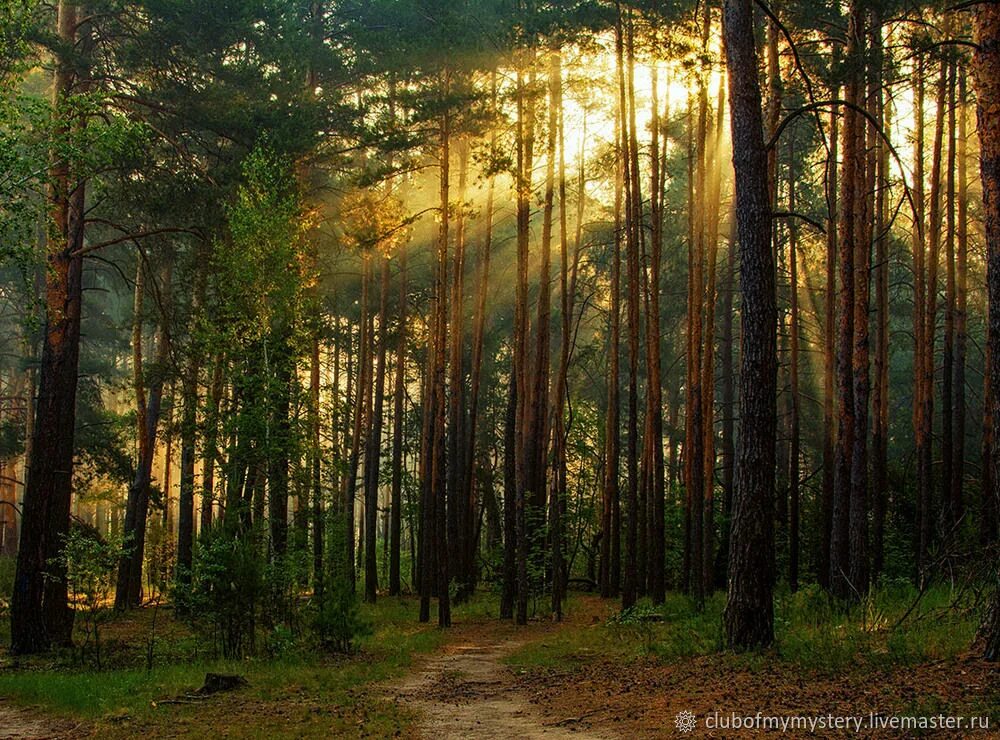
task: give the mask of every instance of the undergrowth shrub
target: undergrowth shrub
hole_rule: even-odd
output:
[[[204,629],[209,633],[214,644],[226,658],[239,658],[254,653],[258,615],[265,589],[263,567],[255,538],[249,535],[236,535],[219,526],[204,535],[194,555],[190,585],[177,584],[175,595],[181,613],[186,614],[194,627]]]
[[[361,615],[359,601],[347,578],[337,576],[317,601],[316,609],[311,621],[311,629],[324,648],[338,653],[351,654],[355,650],[357,640],[372,633],[372,625]]]

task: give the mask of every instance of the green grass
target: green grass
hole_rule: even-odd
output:
[[[955,604],[955,594],[945,586],[930,588],[905,620],[900,621],[918,598],[918,591],[907,583],[884,585],[863,602],[847,611],[830,601],[818,587],[810,587],[793,594],[785,590],[778,593],[775,604],[776,647],[764,655],[752,654],[738,657],[742,665],[752,669],[756,663],[777,659],[803,669],[835,674],[849,668],[902,666],[952,657],[968,649],[978,625],[978,616],[967,604]],[[722,618],[725,594],[715,593],[699,611],[691,599],[680,594],[669,594],[663,607],[655,608],[645,600],[630,614],[619,614],[606,622],[578,630],[563,630],[552,638],[523,647],[509,659],[512,664],[524,667],[567,667],[579,662],[581,656],[627,660],[650,655],[666,662],[723,651]],[[662,621],[641,619],[656,614]]]
[[[308,644],[292,648],[282,658],[230,661],[180,656],[173,650],[150,671],[133,667],[98,672],[91,670],[43,667],[36,663],[32,668],[0,671],[0,695],[22,704],[40,706],[56,714],[94,722],[111,733],[131,734],[145,728],[169,727],[181,733],[188,724],[195,735],[206,711],[212,713],[213,727],[222,722],[232,736],[306,736],[355,731],[360,721],[373,735],[382,736],[404,731],[412,718],[394,704],[360,692],[365,685],[400,676],[417,655],[435,650],[448,636],[433,624],[420,625],[417,620],[417,601],[410,598],[383,598],[374,606],[363,605],[362,611],[374,630],[360,640],[358,653],[353,656],[332,656],[315,650]],[[243,674],[251,684],[247,690],[194,705],[158,704],[199,687],[207,671]],[[496,615],[495,599],[484,594],[454,609],[457,620]],[[254,723],[241,722],[239,712],[223,711],[227,701],[256,702]]]

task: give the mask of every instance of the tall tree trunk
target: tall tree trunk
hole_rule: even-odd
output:
[[[739,455],[730,544],[729,590],[724,618],[727,645],[740,650],[773,643],[774,536],[773,531],[777,371],[776,306],[774,261],[771,246],[771,211],[767,188],[766,163],[752,4],[749,0],[726,0],[724,7],[724,32],[731,105],[731,121],[741,273],[742,305],[741,316],[743,345],[740,380],[740,425]]]
[[[888,504],[889,377],[889,239],[888,226],[889,151],[873,127],[869,127],[869,167],[872,171],[875,193],[875,231],[874,235],[875,255],[876,328],[874,370],[875,381],[872,400],[873,424],[872,442],[873,502],[872,577],[877,579],[881,575],[884,563],[885,522]],[[871,41],[872,69],[869,86],[873,115],[883,129],[888,129],[889,117],[883,97],[884,60],[881,18],[877,17],[870,30]]]
[[[641,288],[639,281],[639,257],[642,226],[641,196],[639,192],[638,159],[634,100],[632,85],[634,62],[630,42],[628,46],[627,74],[623,56],[626,31],[619,6],[616,44],[618,60],[620,105],[622,109],[623,133],[622,146],[624,153],[626,219],[625,224],[627,281],[626,308],[628,332],[628,360],[629,364],[627,440],[626,462],[628,473],[628,489],[626,503],[625,565],[622,595],[623,608],[634,605],[638,590],[638,539],[639,521],[638,438],[639,434],[638,409],[639,306]],[[631,41],[631,18],[629,18],[628,34]]]
[[[549,528],[552,545],[552,613],[557,621],[562,621],[562,605],[565,589],[564,579],[565,563],[563,551],[563,519],[566,491],[566,429],[565,406],[568,393],[566,385],[569,365],[571,335],[569,269],[569,237],[567,233],[566,198],[566,139],[563,128],[562,77],[562,56],[558,50],[553,52],[549,80],[551,88],[551,104],[554,115],[549,115],[549,124],[555,127],[559,142],[559,315],[560,319],[559,362],[555,383],[556,398],[552,403],[552,432],[553,466],[549,505]]]
[[[958,70],[958,121],[957,156],[956,291],[954,381],[954,415],[955,438],[953,449],[952,488],[958,502],[957,513],[960,518],[964,512],[964,505],[962,501],[965,470],[966,406],[966,374],[968,339],[967,327],[968,263],[968,203],[967,142],[968,138],[967,121],[967,87],[966,72],[964,67]]]
[[[220,353],[214,360],[208,400],[204,421],[204,446],[202,462],[201,511],[199,533],[206,534],[213,523],[213,508],[215,496],[215,466],[218,450],[219,411],[224,393],[224,359]]]
[[[947,61],[941,58],[937,85],[936,116],[932,152],[929,200],[927,219],[928,251],[926,258],[926,293],[922,325],[924,349],[921,359],[922,364],[923,408],[921,419],[922,423],[923,457],[918,462],[923,474],[923,496],[920,507],[922,518],[920,529],[921,554],[918,559],[919,577],[922,583],[930,575],[928,557],[936,517],[933,510],[933,434],[935,362],[934,355],[938,297],[938,277],[940,258],[942,220],[941,211],[942,158],[947,100]]]
[[[355,506],[362,441],[370,421],[366,414],[367,402],[371,389],[370,374],[371,363],[369,307],[369,297],[372,267],[371,265],[372,255],[364,255],[362,261],[362,283],[359,328],[359,349],[356,366],[355,395],[352,424],[350,455],[348,461],[343,508],[343,515],[345,528],[345,565],[352,590],[355,586],[356,579],[355,556]]]
[[[365,457],[365,602],[375,603],[378,584],[376,543],[377,539],[377,525],[384,401],[385,393],[389,278],[389,259],[383,256],[381,261],[378,324],[378,344],[373,395],[373,409]]]
[[[824,312],[824,341],[823,450],[823,483],[820,506],[820,547],[817,578],[821,586],[828,588],[831,584],[833,511],[835,472],[836,423],[834,410],[836,401],[835,382],[836,370],[835,359],[836,337],[836,286],[838,246],[838,181],[839,107],[833,105],[830,116],[830,151],[826,165],[825,187],[828,210],[826,225],[826,276]],[[832,98],[839,98],[839,87],[833,86]]]
[[[851,536],[852,476],[857,425],[857,413],[854,358],[857,314],[856,278],[863,249],[857,243],[859,219],[857,189],[861,179],[857,169],[863,162],[863,147],[859,147],[859,129],[863,129],[863,120],[853,107],[859,105],[861,86],[859,70],[853,70],[845,85],[845,105],[843,135],[843,160],[840,182],[840,207],[838,223],[838,271],[840,278],[837,307],[836,373],[838,394],[837,402],[838,432],[835,453],[835,469],[831,547],[830,591],[843,600],[851,595]],[[856,3],[851,6],[847,55],[850,65],[860,61]]]
[[[1000,4],[982,3],[975,8],[975,36],[977,44],[973,67],[977,95],[978,129],[980,141],[980,161],[987,254],[988,319],[988,347],[992,359],[988,379],[992,419],[1000,418],[1000,342]],[[990,614],[984,625],[985,646],[984,655],[989,660],[1000,660],[1000,575],[997,585]],[[1000,450],[994,437],[991,453],[992,481],[1000,480]]]
[[[956,162],[955,69],[954,60],[947,62],[947,107],[946,118],[947,158],[945,162],[945,237],[945,293],[941,388],[941,497],[946,539],[951,540],[955,534],[961,500],[961,490],[953,491],[954,439],[954,391],[953,387],[956,297],[955,236],[955,198],[956,194],[955,171]]]
[[[606,598],[619,594],[620,574],[619,519],[616,513],[619,508],[620,488],[619,468],[620,464],[620,385],[621,261],[623,180],[623,154],[621,150],[621,138],[622,118],[620,108],[616,113],[616,146],[619,150],[616,158],[615,187],[615,226],[613,238],[610,278],[610,335],[608,351],[607,400],[606,405],[604,471],[602,503],[602,527],[600,578],[601,595]]]
[[[48,200],[52,225],[46,247],[45,296],[45,327],[29,465],[22,510],[21,538],[11,602],[11,653],[18,654],[38,653],[71,640],[73,614],[68,604],[67,585],[64,568],[48,564],[57,557],[68,529],[71,501],[82,288],[84,221],[86,182],[75,180],[69,164],[54,149],[50,156]],[[79,37],[83,31],[75,2],[60,0],[57,7],[57,32],[61,48],[74,52],[57,55],[53,84],[54,110],[64,111],[77,83]],[[65,136],[83,122],[63,119],[56,121],[57,135]]]
[[[925,127],[924,123],[925,83],[924,79],[925,69],[923,55],[918,54],[913,73],[914,103],[914,173],[913,177],[914,221],[912,228],[912,240],[914,287],[913,333],[914,337],[913,374],[913,421],[916,464],[916,511],[917,515],[915,543],[917,574],[921,573],[929,551],[931,526],[929,513],[930,499],[930,484],[926,462],[929,457],[929,440],[925,439],[924,412],[924,358],[926,342],[924,328],[926,236],[924,224],[925,203],[924,150]]]
[[[715,432],[715,334],[717,295],[717,275],[719,222],[722,172],[720,166],[725,107],[725,81],[720,79],[716,110],[716,126],[709,145],[708,165],[706,242],[707,250],[707,261],[704,345],[702,376],[702,390],[704,429],[704,518],[702,543],[703,563],[701,568],[705,592],[711,594],[714,584],[713,564],[714,558],[715,509],[715,467],[716,463]]]
[[[432,380],[435,357],[435,318],[437,310],[433,295],[428,311],[426,360],[422,369],[421,387],[422,419],[420,442],[419,476],[420,486],[420,510],[418,587],[420,595],[419,622],[429,622],[431,598],[436,589],[436,564],[437,550],[435,545],[436,529],[435,498],[431,486],[431,461],[432,447],[431,442],[435,421],[434,417],[435,401]]]
[[[176,560],[176,579],[183,584],[190,583],[193,550],[194,526],[195,465],[197,433],[198,383],[202,359],[196,336],[196,331],[204,298],[205,283],[203,269],[195,276],[195,289],[191,307],[191,338],[188,349],[189,354],[182,382],[182,400],[180,485],[178,505],[178,530]]]
[[[533,75],[529,76],[528,85],[524,85],[524,67],[531,68],[532,60],[530,50],[519,50],[516,92],[517,110],[517,157],[515,178],[516,196],[517,260],[517,280],[515,306],[514,373],[517,384],[515,394],[517,409],[515,421],[515,470],[516,492],[515,500],[516,584],[516,623],[526,625],[529,593],[528,564],[529,547],[526,508],[529,504],[534,471],[534,443],[529,437],[532,428],[531,411],[531,364],[529,347],[528,284],[528,267],[530,228],[531,174],[533,165],[534,121],[534,103],[525,89],[532,87]]]
[[[696,602],[699,606],[704,600],[704,579],[702,569],[704,562],[704,548],[705,434],[703,373],[705,349],[703,337],[705,297],[706,209],[708,201],[707,192],[707,137],[708,115],[707,71],[702,68],[698,83],[698,107],[695,139],[694,192],[696,199],[692,206],[694,220],[692,250],[689,260],[689,332],[688,345],[690,374],[687,399],[688,433],[684,450],[688,479],[685,484],[690,502],[691,540],[689,583]],[[706,3],[701,30],[702,52],[707,53],[711,19],[711,8]]]
[[[789,444],[789,468],[788,473],[789,495],[789,587],[794,593],[799,587],[800,537],[800,392],[799,379],[799,306],[798,249],[797,228],[795,222],[789,222],[788,261],[790,278],[789,295],[790,299],[789,316],[789,371],[790,393]],[[788,197],[789,211],[796,212],[796,178],[794,145],[789,145]]]
[[[279,325],[271,329],[274,345],[272,360],[273,364],[273,377],[268,379],[273,391],[269,394],[270,418],[267,445],[268,522],[270,531],[271,549],[275,562],[281,562],[288,550],[288,510],[291,444],[291,387],[295,376],[295,359],[293,355],[291,329],[284,320],[279,320]]]
[[[434,387],[433,400],[434,425],[431,440],[431,464],[430,489],[435,499],[435,542],[437,551],[438,623],[440,627],[450,627],[450,588],[449,535],[447,522],[445,429],[446,419],[446,358],[448,343],[448,324],[447,299],[450,214],[450,177],[451,115],[446,108],[440,119],[440,199],[441,215],[438,238],[435,295],[435,355],[431,382]],[[450,71],[445,70],[442,75],[442,95],[446,98],[450,90]]]
[[[852,111],[847,115],[854,119],[855,144],[852,154],[855,158],[853,195],[855,202],[852,227],[854,231],[854,284],[852,374],[855,429],[851,456],[849,546],[849,564],[848,573],[852,594],[859,597],[867,592],[869,580],[868,550],[869,488],[868,456],[870,407],[870,344],[869,327],[872,230],[872,181],[869,175],[867,156],[867,121],[858,112]],[[854,57],[859,60],[856,71],[857,101],[862,103],[867,89],[864,65],[866,46],[865,12],[859,3],[853,3],[851,20],[851,43],[855,44]]]
[[[650,218],[651,218],[649,279],[649,301],[646,324],[647,338],[647,411],[652,457],[650,461],[652,482],[651,488],[652,504],[649,508],[651,521],[649,528],[649,591],[654,604],[662,604],[665,599],[665,480],[664,473],[662,371],[660,322],[660,299],[663,232],[663,194],[660,161],[660,131],[661,121],[659,117],[657,64],[653,62],[651,78],[652,96]],[[584,196],[581,189],[581,203]]]
[[[728,565],[730,524],[735,480],[735,419],[737,412],[735,397],[735,366],[734,307],[735,281],[737,270],[737,227],[734,201],[730,211],[730,218],[727,262],[721,294],[722,328],[720,336],[720,386],[721,426],[720,447],[722,463],[722,489],[723,495],[720,540],[714,568],[715,586],[724,588],[726,584],[726,573]]]
[[[156,335],[156,351],[148,388],[143,364],[142,343],[146,271],[148,267],[141,252],[138,256],[133,327],[133,368],[137,421],[138,453],[134,478],[128,493],[124,526],[127,550],[120,560],[115,597],[115,608],[119,610],[140,607],[142,596],[142,575],[150,488],[163,393],[164,376],[169,358],[168,331],[172,268],[172,260],[169,256],[164,266],[158,294],[160,298],[160,313]]]
[[[517,419],[517,383],[515,374],[512,370],[508,386],[504,425],[503,482],[503,530],[504,534],[501,596],[499,612],[501,619],[513,619],[517,589],[517,519],[516,515],[517,497],[516,469]]]
[[[405,246],[400,251],[400,266],[397,327],[397,341],[393,413],[392,467],[391,478],[389,568],[389,596],[397,596],[401,594],[400,553],[401,545],[403,455],[404,403],[406,380],[407,308],[407,250]]]
[[[486,304],[489,286],[493,230],[495,176],[490,176],[485,213],[485,233],[478,257],[479,280],[473,330],[468,419],[465,444],[465,478],[463,482],[463,499],[467,504],[470,515],[477,510],[475,503],[476,473],[477,469],[476,456],[482,375],[483,355],[486,315]],[[467,545],[466,558],[468,563],[466,588],[470,593],[474,590],[476,578],[475,555],[475,543],[473,538]],[[494,109],[496,105],[496,73],[492,81]],[[485,494],[495,503],[494,494],[490,491]],[[491,151],[496,147],[495,134],[491,144]]]

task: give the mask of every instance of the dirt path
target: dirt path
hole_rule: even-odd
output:
[[[532,705],[524,692],[519,690],[510,669],[502,662],[504,657],[524,643],[517,639],[495,639],[490,640],[464,640],[449,645],[444,652],[421,664],[418,669],[393,686],[393,699],[416,710],[420,717],[418,726],[421,737],[436,740],[475,738],[479,740],[546,739],[572,738],[576,740],[596,740],[605,736],[575,730],[565,722],[545,721]]]
[[[43,740],[85,737],[87,733],[80,726],[69,722],[52,720],[29,710],[7,706],[0,698],[0,740]]]

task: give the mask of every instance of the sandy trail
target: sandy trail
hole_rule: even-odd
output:
[[[522,693],[516,690],[508,667],[503,664],[503,658],[523,643],[514,640],[479,644],[467,641],[449,645],[444,652],[419,665],[416,670],[392,687],[394,699],[417,710],[420,718],[418,726],[421,737],[435,740],[468,739],[482,740],[547,739],[572,738],[576,740],[597,740],[605,736],[574,730],[571,722],[546,723]]]
[[[36,740],[63,739],[84,737],[88,734],[78,725],[63,721],[56,721],[29,710],[6,705],[0,700],[0,740]]]

